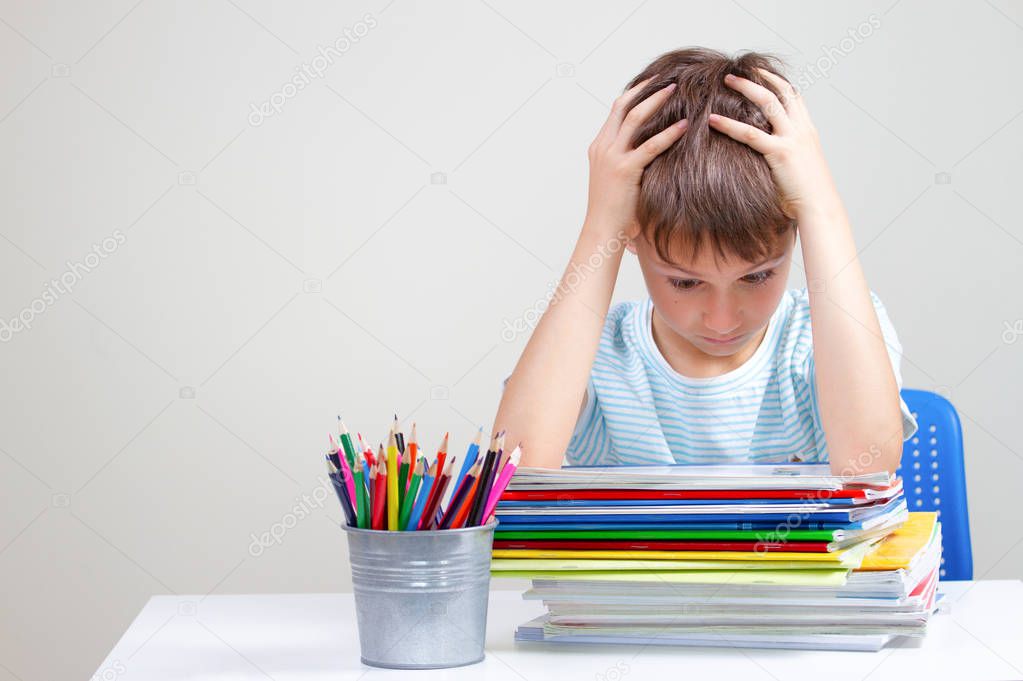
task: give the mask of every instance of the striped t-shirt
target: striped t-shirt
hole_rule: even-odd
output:
[[[693,379],[679,374],[667,362],[655,344],[651,329],[652,301],[621,303],[610,308],[587,387],[586,401],[565,454],[567,465],[661,464],[674,463],[826,462],[828,455],[816,397],[809,302],[806,288],[787,290],[769,322],[765,336],[754,354],[743,365],[720,376]],[[898,385],[903,386],[900,370],[901,345],[880,299],[870,292]],[[904,440],[912,437],[918,426],[904,401],[900,399]]]

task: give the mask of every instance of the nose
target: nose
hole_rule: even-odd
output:
[[[731,337],[741,325],[741,318],[735,305],[725,296],[717,296],[710,303],[710,307],[704,311],[704,324],[716,337],[723,338]]]

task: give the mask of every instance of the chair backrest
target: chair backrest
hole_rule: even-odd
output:
[[[917,421],[918,431],[905,442],[899,472],[903,479],[906,499],[910,511],[936,511],[942,524],[942,555],[940,577],[947,580],[971,580],[973,570],[963,453],[963,444],[960,420],[952,404],[942,396],[931,392],[904,388],[901,394]]]

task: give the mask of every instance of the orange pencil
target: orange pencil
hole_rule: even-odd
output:
[[[471,486],[459,504],[459,508],[448,510],[456,512],[450,526],[451,529],[456,529],[464,526],[465,521],[471,509],[477,488],[480,484],[480,474],[481,470],[479,462],[470,471],[469,475],[474,477]]]
[[[407,446],[410,456],[410,471],[415,471],[418,463],[418,448],[415,422],[413,422],[411,430],[410,439]],[[411,473],[406,481],[406,492],[407,490],[412,478]]]
[[[446,432],[441,444],[438,449],[437,458],[438,470],[443,470],[447,454],[449,433]]]

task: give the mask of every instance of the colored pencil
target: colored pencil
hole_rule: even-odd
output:
[[[340,470],[340,459],[339,455],[340,449],[332,435],[328,434],[329,442],[328,457],[336,467]]]
[[[435,482],[432,490],[421,517],[418,529],[423,530],[429,530],[434,526],[441,501],[451,481],[451,473],[455,459],[453,458],[448,460],[442,472],[438,466],[438,471],[440,476]]]
[[[337,449],[336,444],[332,436],[328,436],[332,448],[334,448],[334,452],[331,458],[332,463],[339,468],[342,480],[346,486],[349,498],[354,501],[356,497],[352,467],[346,454],[342,457]],[[356,463],[353,459],[352,463]]]
[[[349,432],[341,419],[340,415],[338,415],[339,434],[342,447],[350,466],[353,466],[358,457]]]
[[[492,489],[483,514],[483,519],[480,525],[485,525],[486,523],[494,513],[497,503],[507,487],[518,466],[521,456],[521,450],[519,445],[512,452],[499,477],[495,483]]]
[[[472,526],[477,524],[482,513],[492,485],[494,472],[498,458],[497,452],[488,452],[479,476],[475,492],[470,502],[466,504],[470,508],[464,523],[465,526]]]
[[[450,529],[456,527],[455,520],[461,513],[467,499],[469,499],[471,492],[475,489],[476,483],[480,470],[480,464],[478,461],[470,470],[462,481],[462,485],[454,494],[442,518],[439,529]]]
[[[437,463],[436,460],[424,474],[422,480],[420,489],[415,497],[415,501],[408,519],[403,528],[406,530],[417,530],[427,501],[429,497],[435,480],[437,476]],[[420,461],[425,466],[425,458]]]
[[[371,474],[371,478],[373,493],[372,528],[376,530],[382,530],[386,529],[385,522],[387,472],[383,457],[381,456]]]
[[[357,521],[354,508],[351,499],[348,497],[346,488],[337,469],[329,457],[326,460],[328,474],[340,502],[348,525],[355,528]]]
[[[438,449],[437,458],[438,468],[443,469],[447,456],[447,452],[449,441],[449,433],[446,432]]]
[[[405,530],[409,520],[417,495],[422,479],[425,473],[425,466],[423,461],[420,461],[412,473],[409,489],[405,496],[404,500],[399,513],[398,530]]]
[[[403,505],[406,494],[406,485],[409,480],[410,466],[409,452],[406,451],[400,454],[400,459],[398,479],[398,497],[399,517],[400,515],[400,510]]]
[[[356,512],[357,526],[364,529],[368,528],[369,514],[369,507],[363,469],[363,461],[360,455],[358,457],[353,472],[353,481],[355,490],[354,503]]]
[[[475,438],[468,448],[460,471],[455,481],[455,489],[459,489],[458,488],[471,466],[476,463],[479,455],[482,435],[482,426],[480,426]]]
[[[405,441],[404,436],[400,429],[400,425],[396,414],[394,414],[393,431],[395,433],[396,441],[396,445],[400,453],[404,455],[405,447]]]
[[[398,458],[399,454],[393,429],[389,436],[386,458],[386,465],[388,478],[386,491],[387,503],[387,529],[391,531],[397,531],[399,498],[398,491]]]
[[[417,467],[419,458],[417,437],[416,430],[416,423],[413,422],[411,430],[411,434],[409,442],[407,444],[407,448],[409,452],[409,457],[410,471],[414,471]]]
[[[441,473],[447,469],[445,462],[446,456],[447,432],[444,438],[438,448],[437,457],[437,470]],[[428,511],[430,508],[436,509],[438,506],[436,497],[441,493],[439,487],[435,486],[428,501],[426,507]],[[424,518],[430,518],[430,515],[424,514]],[[441,457],[443,451],[445,456]]]
[[[376,458],[373,454],[373,448],[367,445],[362,442],[362,434],[359,432],[359,447],[362,451],[362,456],[370,466],[376,465]]]

